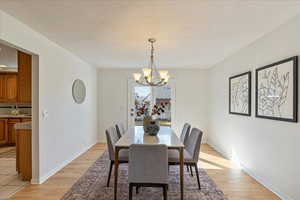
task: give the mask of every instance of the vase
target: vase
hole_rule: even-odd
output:
[[[156,136],[158,133],[160,129],[159,121],[157,120],[150,120],[148,126],[147,124],[146,130],[145,132],[152,136]]]
[[[149,124],[152,119],[152,117],[150,116],[146,116],[145,118],[144,116],[143,123],[144,132],[147,132],[147,128]]]

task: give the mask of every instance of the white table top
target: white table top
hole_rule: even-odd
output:
[[[147,134],[145,134],[142,126],[136,126],[134,127],[130,127],[127,131],[119,140],[115,145],[117,147],[130,148],[128,147],[132,144],[164,144],[168,146],[168,148],[177,148],[184,147],[184,146],[178,137],[171,128],[163,126],[161,126],[157,136],[151,136]]]

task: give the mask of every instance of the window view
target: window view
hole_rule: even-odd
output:
[[[142,126],[143,124],[143,116],[146,115],[150,115],[154,112],[157,113],[152,117],[154,118],[158,120],[159,120],[161,126],[171,126],[171,87],[167,85],[166,86],[158,87],[139,86],[135,86],[134,90],[135,96],[135,108],[137,112],[136,111],[135,120],[135,125],[138,126]],[[154,111],[151,111],[153,107],[159,108]]]

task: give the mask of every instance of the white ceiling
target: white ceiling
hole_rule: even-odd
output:
[[[150,36],[158,39],[156,46],[157,51],[157,65],[161,68],[178,68],[182,67],[191,68],[207,68],[219,62],[255,40],[296,16],[300,11],[300,1],[291,0],[173,0],[53,0],[1,0],[0,9],[8,13],[27,24],[53,41],[77,55],[94,66],[107,68],[111,67],[124,68],[143,67],[148,63],[149,47],[147,40]]]

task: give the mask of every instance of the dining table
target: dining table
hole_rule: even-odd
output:
[[[156,136],[152,136],[144,132],[143,126],[133,126],[128,128],[128,129],[125,133],[118,141],[115,145],[115,151],[114,186],[114,199],[117,200],[118,182],[119,155],[120,150],[125,149],[129,149],[130,145],[135,144],[162,144],[166,145],[169,149],[178,150],[180,159],[180,194],[181,200],[183,200],[184,194],[184,145],[179,138],[171,128],[166,126],[161,126],[159,131]]]

